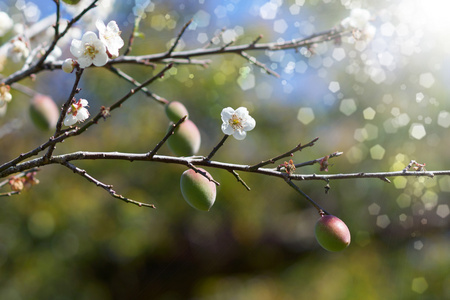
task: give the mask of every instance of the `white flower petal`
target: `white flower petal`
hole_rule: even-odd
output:
[[[226,107],[228,108],[224,108],[221,113],[221,117],[223,122],[228,122],[229,118],[230,120],[232,116],[235,112],[234,109],[230,108],[232,107]]]
[[[100,66],[104,66],[108,61],[108,57],[105,51],[104,53],[100,52],[96,54],[92,61],[94,65],[100,67]]]
[[[65,117],[64,121],[64,125],[66,126],[70,126],[73,125],[77,122],[77,118],[71,114],[67,114]]]
[[[84,107],[88,106],[88,101],[85,99],[80,99],[80,104],[81,102],[82,107]]]
[[[99,19],[98,19],[95,24],[101,36],[102,32],[104,32],[106,29],[106,27],[103,21]]]
[[[234,129],[227,123],[223,123],[221,127],[223,133],[227,135],[232,135],[234,133]]]
[[[233,137],[238,140],[242,140],[245,139],[246,135],[246,132],[242,130],[237,130],[233,133]]]
[[[92,31],[87,31],[83,36],[82,38],[82,42],[85,43],[91,43],[97,41],[98,39],[97,35],[93,32]]]
[[[79,58],[77,57],[81,56],[84,50],[82,48],[82,42],[83,41],[74,39],[75,40],[72,40],[70,48],[70,52],[76,57]]]
[[[86,108],[82,107],[84,108],[80,108],[77,113],[76,119],[77,121],[82,122],[86,120],[89,116],[89,112]]]
[[[240,108],[236,109],[235,114],[239,117],[243,119],[247,118],[249,116],[249,112],[248,112],[247,108],[243,107],[238,107]]]
[[[251,116],[247,116],[247,120],[246,118],[244,125],[243,123],[243,130],[248,131],[250,131],[255,128],[256,124],[256,121]]]
[[[78,59],[78,63],[80,67],[80,68],[84,68],[89,67],[92,63],[92,59],[88,56],[80,56]]]

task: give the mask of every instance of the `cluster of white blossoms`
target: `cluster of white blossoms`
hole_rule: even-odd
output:
[[[73,102],[67,112],[64,120],[64,124],[65,126],[69,126],[73,125],[78,122],[82,122],[86,120],[89,116],[89,112],[86,107],[88,107],[88,101],[85,99],[80,99],[77,101]]]
[[[343,28],[347,29],[351,29],[359,32],[359,36],[355,37],[368,40],[372,39],[376,32],[376,28],[370,22],[371,18],[372,18],[371,14],[368,10],[359,8],[351,9],[350,16],[342,20],[340,24]]]
[[[233,135],[234,138],[238,140],[243,140],[246,136],[246,131],[250,131],[255,128],[256,122],[249,114],[248,110],[244,107],[240,107],[235,110],[230,107],[227,107],[222,110],[221,114],[221,118],[223,122],[221,128],[224,134],[229,135]]]
[[[99,31],[99,38],[93,31],[88,31],[83,35],[81,40],[74,39],[71,44],[70,48],[70,52],[77,58],[77,62],[81,69],[91,66],[93,64],[96,66],[103,66],[107,63],[109,58],[116,58],[119,54],[119,49],[123,47],[124,43],[123,39],[120,36],[121,32],[115,21],[110,21],[106,26],[101,20],[97,20],[96,26]],[[72,59],[68,59],[64,62],[63,69],[64,71],[69,73],[73,71],[74,64]]]

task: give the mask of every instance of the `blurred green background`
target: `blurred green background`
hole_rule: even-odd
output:
[[[210,212],[197,212],[182,199],[178,181],[185,167],[150,162],[76,161],[77,165],[124,196],[156,205],[156,210],[127,205],[61,166],[45,166],[38,174],[40,184],[16,196],[1,198],[0,221],[0,299],[407,299],[450,299],[449,178],[391,178],[391,185],[374,178],[331,181],[329,194],[324,193],[325,182],[297,182],[302,189],[325,208],[346,222],[352,234],[352,244],[344,251],[335,254],[324,250],[316,243],[313,233],[318,214],[303,198],[281,180],[243,172],[239,174],[252,190],[247,192],[227,171],[207,169],[220,184],[216,202]],[[252,165],[316,138],[320,138],[313,148],[308,148],[292,157],[296,163],[318,158],[336,151],[344,151],[343,156],[332,160],[329,173],[400,171],[413,159],[426,164],[427,170],[450,170],[448,151],[450,118],[448,96],[449,65],[448,18],[440,13],[446,9],[446,1],[387,1],[313,0],[256,1],[116,1],[104,21],[116,20],[126,42],[138,7],[145,8],[145,17],[140,24],[143,37],[136,39],[131,55],[164,52],[189,18],[195,20],[183,37],[178,50],[200,48],[225,27],[223,36],[213,40],[219,46],[233,38],[236,44],[249,43],[262,33],[264,42],[289,40],[325,30],[337,25],[353,7],[364,7],[372,12],[377,32],[370,44],[321,44],[314,48],[271,52],[249,52],[282,76],[275,79],[236,55],[211,56],[210,66],[176,66],[161,80],[148,88],[166,99],[183,101],[202,134],[201,155],[206,155],[222,139],[220,113],[224,107],[246,106],[258,124],[243,142],[230,138],[215,156],[215,160]],[[139,92],[108,118],[86,132],[57,146],[55,154],[79,151],[115,151],[143,153],[152,149],[165,134],[168,124],[163,107]],[[0,119],[0,162],[5,162],[45,141],[52,132],[41,132],[33,126],[28,115],[29,97],[12,90],[13,99],[5,116]],[[90,68],[84,72],[79,96],[89,100],[91,114],[96,114],[100,107],[111,105],[132,87],[106,70]],[[39,73],[35,80],[25,79],[20,83],[50,96],[60,105],[65,101],[72,87],[74,75],[54,71]],[[142,82],[161,68],[121,65],[121,69]],[[18,9],[20,1],[0,1],[0,9],[14,16],[16,23],[24,17]],[[37,20],[55,11],[52,1],[31,1],[41,10]],[[9,61],[2,72],[5,77],[22,67]],[[320,173],[318,165],[299,169],[297,173]],[[62,59],[72,56],[64,44]],[[165,145],[158,154],[171,154]],[[79,27],[83,33],[89,25],[80,23]]]

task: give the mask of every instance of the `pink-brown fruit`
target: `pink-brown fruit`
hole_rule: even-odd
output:
[[[177,127],[172,136],[166,142],[168,146],[173,153],[178,156],[191,156],[196,154],[199,150],[201,143],[201,138],[200,133],[196,125],[192,121],[187,119]],[[169,130],[171,129],[172,123],[169,128]]]
[[[29,110],[31,119],[36,126],[40,129],[46,131],[55,128],[59,117],[59,110],[57,106],[53,100],[48,96],[40,94],[36,94],[31,100]]]
[[[185,106],[180,102],[176,101],[168,102],[165,106],[165,112],[167,116],[171,121],[175,123],[179,121],[182,117],[187,116],[189,116],[188,112]]]
[[[215,201],[216,195],[216,185],[211,181],[201,174],[196,172],[192,169],[187,169],[182,175],[180,181],[180,185],[182,194],[185,200],[189,205],[198,210],[205,211],[209,211]],[[205,173],[209,178],[212,178],[210,174],[203,169],[199,168],[197,169]]]
[[[318,242],[323,248],[329,251],[342,251],[350,244],[351,238],[350,232],[348,228],[344,222],[337,217],[332,215],[322,215],[315,225],[315,235]]]

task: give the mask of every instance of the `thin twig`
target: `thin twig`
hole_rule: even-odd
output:
[[[232,173],[234,175],[238,182],[239,182],[249,191],[251,190],[249,186],[243,181],[237,172],[233,170],[229,170],[231,174]]]
[[[325,156],[323,157],[309,161],[295,164],[295,168],[298,168],[310,165],[313,165],[317,163],[319,163],[327,156]],[[328,154],[328,159],[341,156],[344,153],[342,152],[335,152],[329,155]],[[276,168],[278,171],[282,171],[284,169],[284,165],[281,165]]]
[[[250,170],[254,170],[269,164],[271,164],[275,162],[280,159],[287,157],[292,157],[295,152],[300,151],[305,148],[314,146],[314,144],[319,138],[317,137],[310,142],[304,145],[300,144],[291,150],[285,153],[270,159],[257,164],[249,167]]]
[[[257,66],[266,72],[267,74],[272,75],[278,78],[280,78],[280,75],[276,72],[270,69],[264,64],[258,61],[255,57],[251,56],[245,52],[243,51],[242,50],[239,54],[248,61],[253,64]]]
[[[176,38],[176,39],[171,48],[167,51],[165,55],[166,57],[170,57],[172,53],[175,49],[179,42],[182,36],[190,24],[192,23],[193,19],[191,19],[185,24]]]
[[[195,172],[200,174],[215,184],[217,185],[215,186],[220,186],[220,183],[213,178],[209,176],[204,172],[192,164],[193,163],[187,162],[187,166],[195,171]]]
[[[318,211],[320,213],[321,211],[328,215],[330,215],[330,213],[329,213],[324,209],[316,202],[305,193],[296,185],[288,178],[290,177],[285,176],[285,179],[286,183],[299,193],[313,205]]]
[[[205,159],[205,160],[209,161],[215,154],[219,149],[219,148],[223,146],[223,145],[229,136],[230,135],[224,135],[224,136],[221,141],[217,144],[211,152]]]
[[[121,70],[112,66],[109,66],[108,70],[117,75],[121,78],[124,79],[134,85],[137,86],[141,85],[138,81]],[[170,102],[166,99],[152,92],[151,92],[146,88],[144,87],[140,90],[144,93],[149,97],[153,99],[161,104],[165,105],[166,104]]]
[[[135,19],[132,32],[131,33],[128,41],[128,45],[126,49],[123,54],[125,56],[129,54],[131,52],[133,43],[134,43],[134,40],[138,32],[140,22],[142,19],[140,15],[135,18]]]
[[[10,191],[12,192],[0,193],[0,197],[8,197],[13,195],[17,195],[21,193],[18,191]]]
[[[226,28],[225,26],[224,28],[222,28],[220,32],[215,35],[209,40],[207,44],[206,44],[201,48],[205,49],[211,46],[214,42],[214,40],[218,38],[225,32]]]
[[[75,173],[87,179],[87,180],[104,189],[114,197],[123,201],[129,203],[136,205],[140,207],[145,206],[143,207],[157,208],[152,204],[144,203],[133,200],[125,197],[119,194],[118,194],[113,190],[112,185],[107,185],[94,178],[93,176],[89,175],[86,171],[82,169],[77,167],[69,162],[66,162],[61,164],[65,166],[71,170]]]
[[[178,122],[174,124],[172,124],[171,128],[160,142],[156,145],[154,149],[148,153],[148,157],[151,159],[169,138],[170,137],[171,137],[176,129],[177,128],[186,120],[187,116],[183,116]]]

